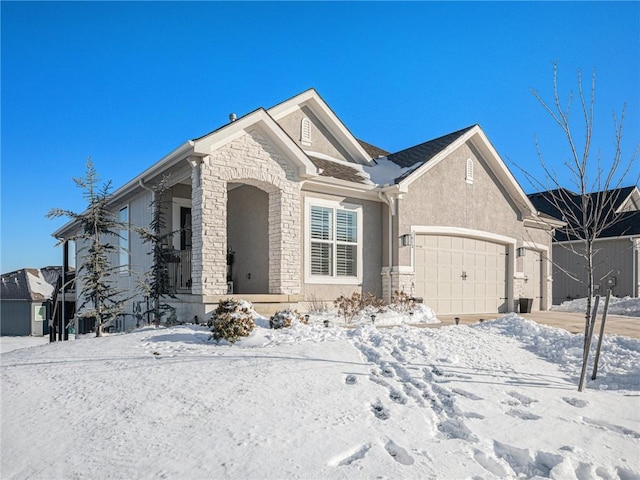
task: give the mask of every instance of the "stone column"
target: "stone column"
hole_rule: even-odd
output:
[[[193,242],[192,261],[192,277],[193,281],[192,290],[194,294],[207,295],[225,294],[227,290],[226,279],[226,257],[227,187],[226,182],[217,176],[211,166],[210,156],[205,158],[200,167],[200,182],[192,181],[193,188],[192,223]],[[197,174],[198,169],[194,169],[192,176]]]

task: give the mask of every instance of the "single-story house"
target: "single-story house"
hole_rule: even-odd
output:
[[[602,218],[607,219],[607,225],[594,242],[594,281],[597,293],[605,294],[607,289],[611,289],[614,296],[621,297],[640,297],[640,191],[636,185],[589,194],[593,198],[588,204],[594,204],[598,198],[608,198],[603,203]],[[554,264],[553,271],[553,304],[559,304],[563,301],[586,297],[587,293],[586,281],[587,277],[586,260],[579,254],[584,248],[581,241],[576,239],[564,228],[559,228],[554,231],[555,236],[552,248]],[[570,223],[572,219],[560,213],[552,197],[563,198],[566,205],[581,205],[579,195],[566,189],[535,193],[528,196],[530,200],[539,211]]]
[[[42,336],[49,333],[48,321],[51,313],[52,297],[54,290],[62,269],[56,265],[39,269],[26,268],[7,273],[1,275],[0,296],[0,336]]]
[[[111,205],[121,220],[137,226],[150,225],[153,188],[165,174],[170,174],[172,206],[167,213],[169,228],[181,231],[173,238],[174,260],[171,277],[178,297],[171,302],[182,320],[202,319],[221,299],[233,295],[261,305],[295,304],[309,299],[335,300],[339,295],[368,291],[388,301],[396,290],[421,298],[439,314],[508,312],[515,310],[521,297],[534,298],[533,309],[547,309],[551,304],[551,234],[554,226],[542,219],[479,125],[474,125],[392,154],[356,138],[313,88],[270,108],[260,108],[239,118],[230,114],[230,122],[203,136],[184,143],[114,192]],[[138,275],[150,270],[150,248],[133,232],[119,239],[121,250],[111,261],[122,268],[118,287],[134,291]],[[68,239],[79,227],[71,221],[52,234],[58,239]],[[141,298],[132,300],[127,311],[133,312]]]

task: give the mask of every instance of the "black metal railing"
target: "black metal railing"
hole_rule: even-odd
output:
[[[192,251],[190,250],[177,250],[173,252],[169,266],[169,279],[170,285],[176,292],[185,291],[190,291],[192,282]]]

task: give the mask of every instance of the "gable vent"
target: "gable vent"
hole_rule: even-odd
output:
[[[311,121],[307,118],[303,118],[301,121],[300,142],[301,140],[302,145],[309,146],[311,145]]]
[[[465,179],[467,183],[473,183],[474,178],[474,174],[473,170],[474,170],[473,160],[469,158],[469,159],[466,160],[465,175]]]

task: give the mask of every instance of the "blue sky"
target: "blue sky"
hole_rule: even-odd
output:
[[[394,152],[478,122],[527,192],[534,190],[510,161],[534,173],[539,171],[533,136],[537,133],[546,158],[560,169],[567,152],[560,133],[532,95],[532,87],[551,100],[553,62],[560,62],[559,87],[564,94],[575,88],[578,68],[589,78],[593,67],[597,68],[595,146],[601,149],[605,167],[613,145],[612,113],[627,103],[625,150],[627,159],[640,139],[640,2],[409,2],[405,3],[261,2],[138,2],[2,2],[1,7],[1,272],[61,263],[62,254],[50,234],[65,222],[44,218],[52,206],[80,211],[84,208],[82,194],[70,178],[83,175],[87,156],[91,156],[101,177],[117,188],[187,140],[203,135],[227,122],[230,111],[242,115],[262,106],[269,107],[314,86],[356,137]]]

